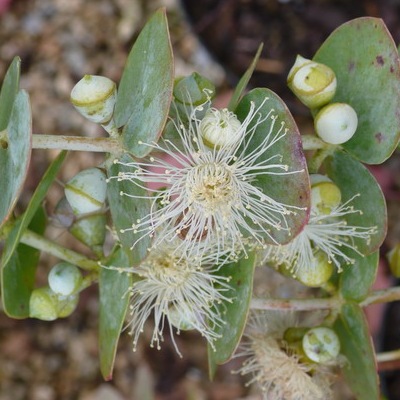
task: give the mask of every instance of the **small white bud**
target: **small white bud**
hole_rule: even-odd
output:
[[[90,168],[80,172],[71,179],[65,186],[65,195],[75,214],[79,215],[82,214],[98,211],[103,207],[106,197],[106,192],[107,186],[105,174],[98,168]]]
[[[317,363],[324,364],[334,361],[338,357],[340,350],[340,342],[336,333],[332,329],[325,327],[317,327],[309,330],[304,336],[302,342],[304,352],[309,359]]]
[[[70,295],[80,288],[80,285],[82,281],[82,276],[79,268],[74,265],[67,262],[61,262],[52,267],[48,276],[48,282],[51,289],[57,294],[65,296],[69,296]]]
[[[199,127],[200,134],[205,144],[211,148],[219,148],[228,145],[232,145],[241,139],[243,132],[241,128],[241,124],[234,113],[225,108],[221,110],[210,108],[207,111],[204,117],[201,121]]]
[[[315,131],[320,138],[327,143],[334,144],[341,144],[346,142],[352,138],[357,129],[358,123],[357,115],[354,109],[349,105],[345,103],[332,103],[321,109],[316,116],[314,121]]]
[[[289,72],[287,80],[288,86],[304,105],[310,108],[318,108],[329,102],[335,94],[337,85],[336,75],[331,68],[323,64],[315,62],[298,55],[294,64]]]
[[[70,101],[79,112],[86,118],[93,122],[97,123],[104,124],[110,121],[113,115],[117,92],[115,82],[106,77],[93,75],[85,75],[74,87],[71,92]]]
[[[330,214],[333,208],[338,207],[341,201],[341,192],[338,186],[333,183],[327,176],[318,174],[310,174],[311,188],[311,206],[313,211],[317,214]]]

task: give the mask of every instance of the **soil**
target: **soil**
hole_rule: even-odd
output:
[[[286,86],[286,75],[297,53],[310,58],[333,29],[352,18],[367,15],[383,18],[397,43],[400,39],[400,3],[394,0],[335,1],[331,0],[202,0],[148,0],[0,0],[0,77],[4,74],[13,57],[18,54],[22,60],[21,86],[30,93],[35,133],[95,136],[105,135],[101,128],[84,120],[69,103],[69,94],[74,84],[85,74],[101,74],[118,81],[131,45],[147,17],[161,5],[167,8],[176,63],[176,75],[187,74],[195,70],[215,81],[221,94],[219,101],[224,102],[224,93],[229,93],[249,64],[260,43],[265,43],[261,58],[250,85],[269,87],[285,99],[296,118],[306,119],[305,110],[294,101]],[[184,333],[178,338],[184,358],[178,358],[167,336],[161,352],[141,345],[136,354],[132,352],[131,338],[125,333],[121,335],[112,382],[105,382],[100,374],[97,343],[98,313],[98,294],[95,286],[82,293],[77,311],[70,317],[52,322],[46,322],[30,319],[17,321],[0,314],[0,400],[204,400],[261,399],[254,388],[245,386],[244,377],[230,373],[239,367],[238,360],[220,367],[214,380],[210,383],[207,370],[206,347],[203,339],[190,332]],[[395,158],[374,171],[385,186],[391,218],[386,246],[390,249],[399,239],[399,160]],[[56,151],[34,151],[28,179],[17,210],[23,210],[49,162],[56,155]],[[59,178],[66,181],[81,169],[101,163],[101,155],[71,154]],[[47,234],[52,238],[77,246],[68,236],[51,223]],[[45,206],[50,214],[62,193],[61,185],[55,185]],[[56,260],[43,256],[38,273],[38,284],[44,281],[48,269]],[[377,346],[381,346],[380,326],[382,313],[371,318],[379,321],[374,329]],[[384,332],[392,332],[396,319],[390,316]],[[386,285],[391,282],[383,261],[381,274]],[[389,385],[389,399],[399,399],[396,389]],[[348,394],[342,394],[340,400],[351,399]],[[398,340],[393,346],[400,347]]]

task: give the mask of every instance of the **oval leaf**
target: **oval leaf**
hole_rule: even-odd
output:
[[[0,97],[0,132],[7,128],[10,118],[12,111],[13,106],[16,96],[18,92],[19,85],[20,67],[21,61],[19,57],[15,57],[13,61],[8,69],[6,74],[1,88]]]
[[[381,19],[369,17],[363,17],[351,21],[342,25],[330,35],[315,55],[314,60],[330,66],[336,74],[338,82],[337,89],[333,102],[344,102],[349,104],[356,110],[359,120],[358,128],[353,138],[342,145],[347,151],[365,163],[375,164],[381,163],[389,157],[397,146],[400,136],[400,79],[400,62],[396,46],[385,25]]]
[[[39,261],[40,251],[23,244],[18,244],[11,252],[8,248],[16,243],[12,240],[8,240],[3,251],[10,254],[6,263],[1,262],[1,289],[2,301],[5,313],[10,317],[19,319],[29,317],[29,303],[31,294],[34,288],[36,270]],[[46,224],[46,216],[43,209],[39,208],[33,217],[30,221],[29,228],[38,234],[43,234]]]
[[[130,52],[119,86],[114,116],[115,121],[118,127],[124,126],[122,135],[125,148],[137,157],[143,157],[149,153],[151,148],[138,142],[149,143],[157,140],[161,133],[167,118],[172,97],[173,83],[173,60],[165,10],[159,10],[148,22],[141,32]]]
[[[19,91],[16,97],[10,118],[7,128],[8,146],[6,149],[0,147],[0,169],[2,176],[0,180],[0,193],[1,197],[0,206],[0,227],[7,221],[16,203],[26,177],[27,171],[29,164],[31,152],[31,113],[28,94],[24,91]]]
[[[127,292],[132,283],[132,273],[125,273],[104,267],[100,269],[99,280],[100,313],[99,318],[99,352],[101,371],[104,379],[108,381],[112,379],[112,374],[118,341],[123,325],[126,313],[129,303],[129,298]],[[120,247],[104,265],[125,269],[131,267],[128,254]]]
[[[358,400],[379,400],[379,390],[377,370],[375,355],[366,319],[362,310],[357,304],[351,303],[347,303],[342,306],[341,313],[334,325],[334,328],[339,337],[341,344],[341,353],[345,356],[347,360],[342,369],[345,378],[349,386]]]
[[[349,256],[353,258],[355,262],[351,265],[343,267],[343,271],[339,276],[339,287],[341,295],[346,299],[350,300],[361,301],[367,296],[376,278],[379,260],[379,250],[367,256],[362,256],[358,254],[349,254]]]
[[[232,292],[227,294],[234,298],[231,303],[225,302],[217,306],[225,322],[226,323],[215,330],[221,337],[214,343],[215,349],[208,345],[209,374],[211,378],[214,376],[217,365],[229,361],[236,349],[242,337],[246,322],[249,310],[253,287],[253,280],[255,264],[255,254],[249,253],[247,258],[242,258],[239,262],[226,265],[219,270],[218,274],[222,276],[231,277],[230,285],[232,288]]]
[[[245,119],[249,112],[251,101],[258,107],[264,102],[259,111],[261,117],[268,115],[273,108],[273,113],[277,118],[271,135],[270,146],[257,160],[255,164],[261,163],[266,164],[286,164],[288,168],[287,173],[276,168],[271,168],[271,174],[260,175],[252,184],[275,201],[282,204],[295,207],[294,212],[284,216],[289,229],[271,229],[270,236],[265,236],[266,243],[273,244],[282,244],[286,243],[298,234],[307,221],[310,202],[310,185],[306,162],[302,148],[299,132],[294,120],[283,101],[274,93],[268,89],[254,89],[244,96],[236,109],[236,113],[241,121]],[[271,123],[270,117],[264,123],[259,124],[245,152],[250,152],[258,147],[270,131]],[[258,116],[256,116],[249,128],[256,123]],[[282,135],[278,141],[276,135]],[[274,214],[275,217],[280,219],[282,217]],[[283,135],[285,129],[287,133]]]
[[[139,219],[143,218],[150,213],[150,203],[147,198],[139,199],[133,199],[128,195],[147,197],[146,190],[126,180],[120,182],[117,178],[108,180],[107,195],[113,222],[120,240],[123,248],[131,254],[131,267],[140,263],[147,256],[147,250],[150,246],[151,240],[148,235],[141,236],[130,231],[120,232],[123,230],[131,227],[131,225]],[[108,178],[117,177],[120,172],[125,172],[134,173],[133,167],[126,167],[118,163],[119,164],[113,164],[107,169]],[[132,162],[132,158],[127,154],[120,156],[120,161],[128,163]],[[133,250],[130,248],[135,244]],[[121,195],[122,191],[126,195]]]
[[[379,248],[385,238],[387,226],[387,213],[385,200],[380,187],[373,176],[364,165],[349,155],[342,151],[336,151],[332,156],[328,158],[325,164],[328,175],[340,189],[342,194],[342,200],[347,201],[355,195],[358,195],[350,202],[354,209],[360,211],[346,216],[346,220],[349,226],[370,227],[376,227],[376,233],[371,235],[369,242],[364,239],[354,238],[354,243],[362,254],[369,254]]]

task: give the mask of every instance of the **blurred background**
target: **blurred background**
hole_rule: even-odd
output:
[[[84,74],[104,75],[118,82],[128,53],[139,31],[152,12],[162,6],[166,6],[175,58],[175,71],[177,76],[197,71],[213,81],[218,89],[218,104],[225,105],[232,89],[249,65],[260,43],[264,42],[264,49],[250,85],[269,87],[284,99],[301,127],[307,128],[310,123],[308,110],[294,99],[286,87],[286,76],[297,54],[311,58],[320,45],[336,27],[351,19],[366,15],[383,18],[396,43],[400,43],[400,2],[395,0],[362,0],[356,1],[308,0],[34,0],[0,0],[0,74],[1,80],[14,56],[19,55],[22,60],[21,87],[29,92],[32,105],[34,133],[77,135],[96,137],[105,135],[102,128],[83,119],[68,102],[71,89]],[[152,350],[145,344],[134,354],[131,349],[131,339],[126,333],[122,334],[116,361],[113,381],[103,382],[99,369],[97,344],[98,304],[96,286],[82,293],[78,309],[70,318],[49,323],[31,319],[21,321],[11,320],[0,313],[0,400],[203,400],[260,399],[255,390],[244,386],[245,378],[230,373],[239,367],[237,360],[220,367],[214,382],[208,380],[205,342],[195,334],[188,332],[177,338],[184,357],[180,360],[166,337],[162,351]],[[400,240],[400,163],[397,155],[388,162],[373,169],[387,197],[389,210],[389,232],[383,253]],[[377,349],[400,348],[400,311],[395,303],[388,309],[389,318],[385,318],[385,310],[380,305],[367,310]],[[18,207],[22,211],[56,151],[34,150],[25,190]],[[98,165],[103,155],[82,153],[69,155],[59,179],[65,182],[83,168]],[[400,399],[398,374],[394,371],[381,375],[389,399]],[[62,185],[54,185],[46,206],[50,216],[55,205],[62,195]],[[38,273],[38,284],[43,284],[48,268],[57,261],[43,256]],[[377,287],[392,285],[383,257]],[[47,235],[68,244],[72,239],[50,225]],[[352,397],[345,392],[338,397],[343,400]],[[74,241],[70,244],[83,251]],[[147,342],[145,332],[142,344]]]

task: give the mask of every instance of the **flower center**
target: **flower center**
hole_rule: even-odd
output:
[[[209,215],[222,210],[231,204],[234,197],[233,175],[228,166],[215,163],[209,163],[207,164],[200,165],[190,170],[187,176],[186,184],[186,188],[188,195],[190,204],[199,206],[205,213]]]

